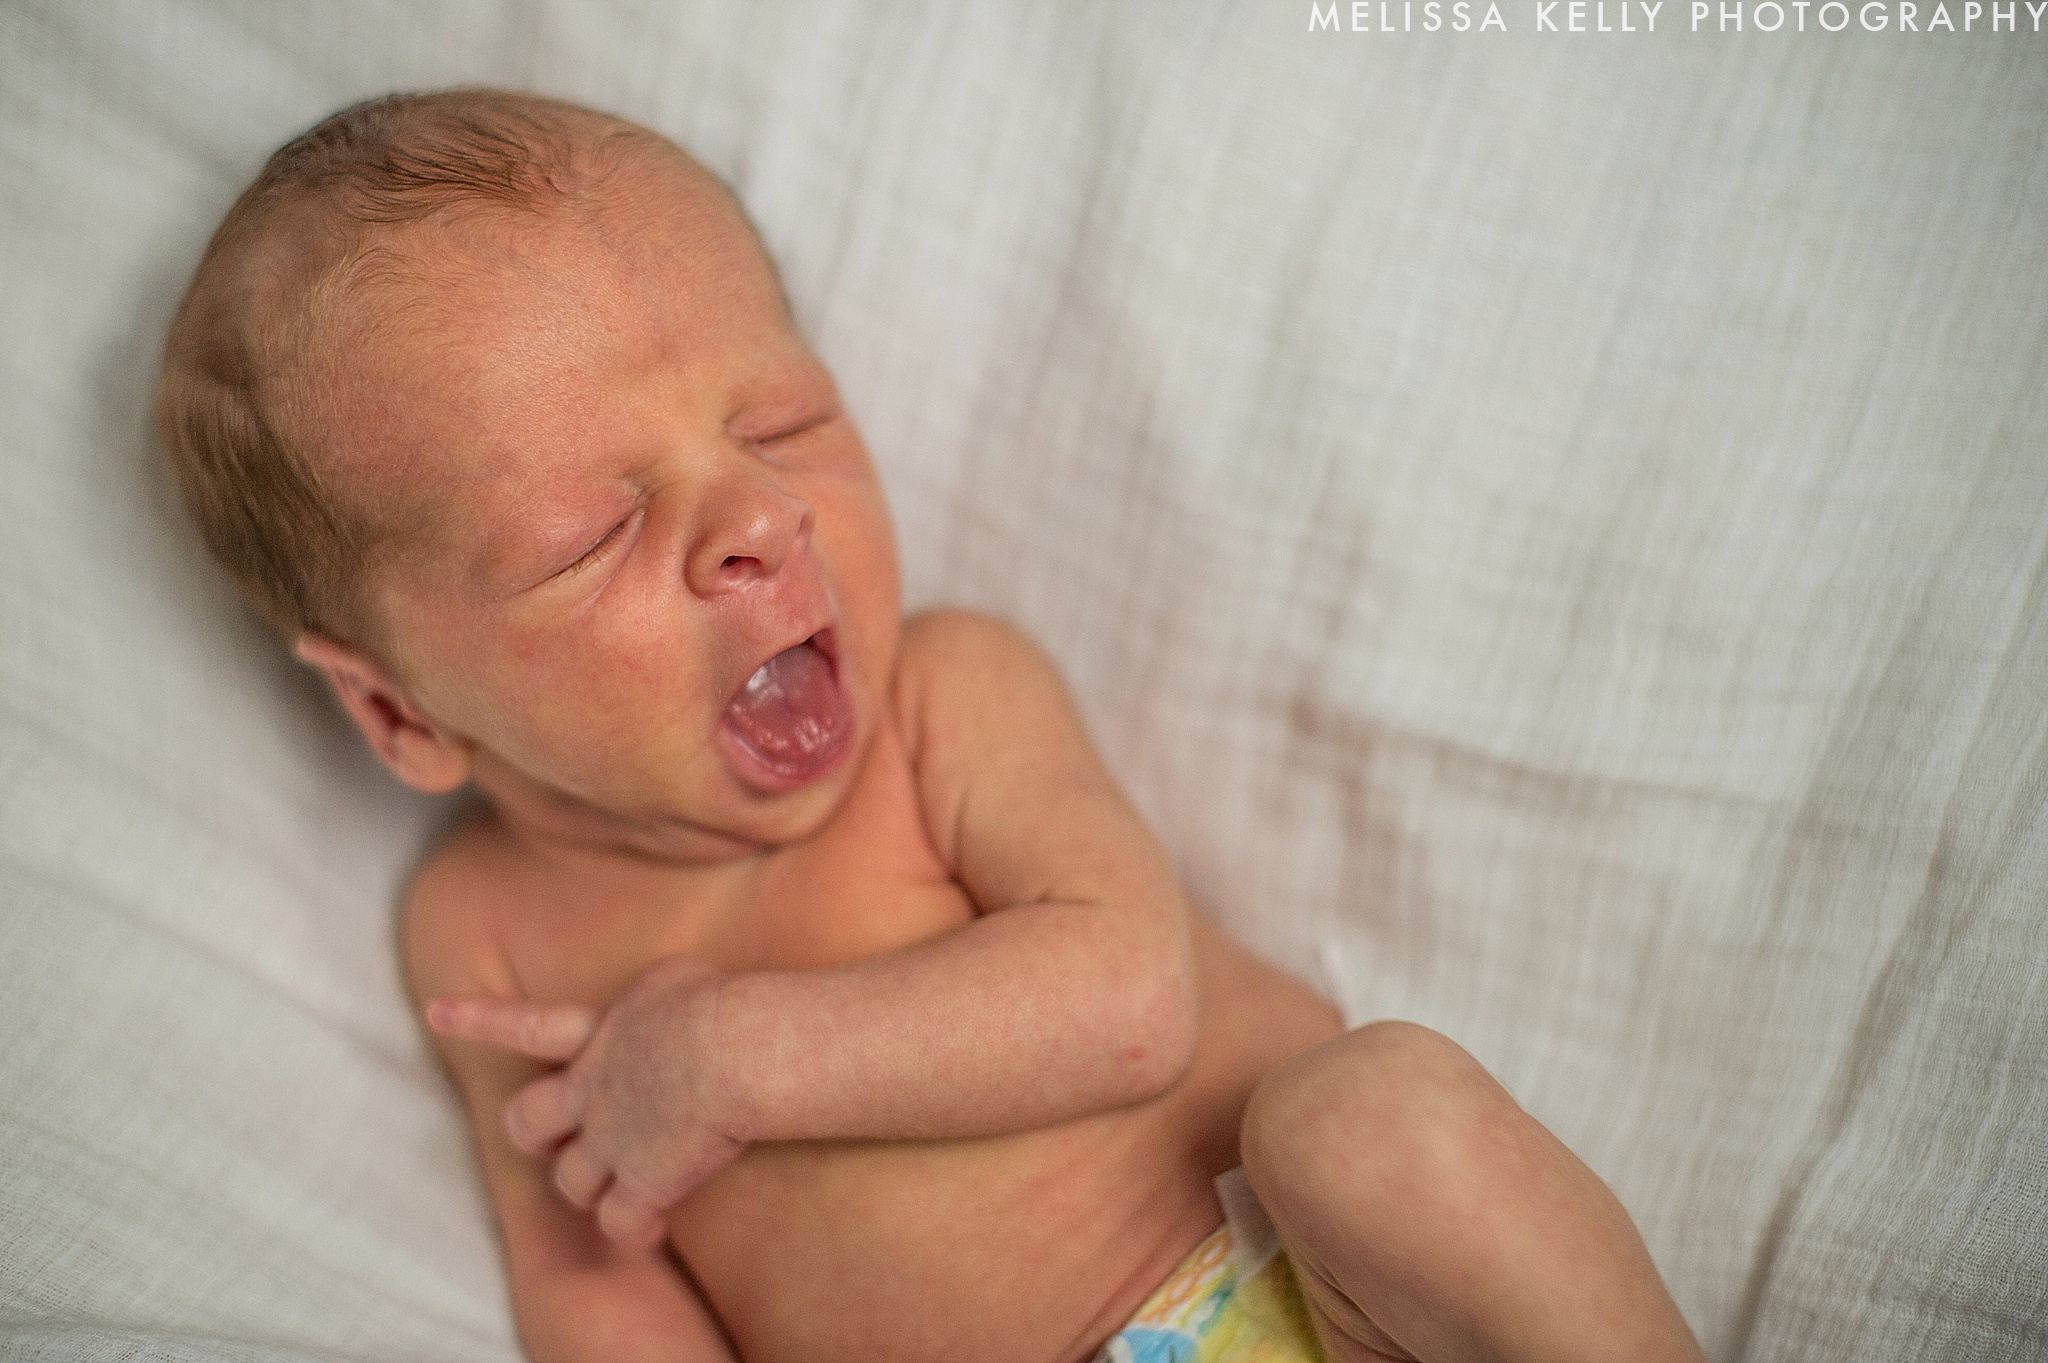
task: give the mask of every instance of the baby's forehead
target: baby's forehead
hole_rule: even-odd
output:
[[[596,373],[603,393],[615,363],[621,385],[631,370],[624,351],[646,345],[652,328],[687,306],[690,326],[704,332],[786,328],[787,316],[774,275],[743,217],[719,188],[676,176],[665,183],[619,183],[605,200],[527,208],[493,205],[380,228],[364,236],[357,252],[319,289],[306,348],[302,435],[324,480],[399,538],[413,539],[493,491],[487,479],[531,474],[531,468],[486,468],[462,439],[509,411],[531,410],[535,434],[571,442],[577,431],[538,429],[566,419],[539,389],[570,374]]]
[[[482,400],[515,374],[526,376],[623,344],[645,330],[645,319],[687,306],[696,327],[736,326],[733,310],[759,306],[772,293],[756,279],[748,286],[749,261],[759,255],[749,235],[720,229],[714,204],[697,205],[696,222],[677,232],[684,209],[645,213],[632,203],[600,214],[561,208],[538,211],[488,209],[387,228],[370,237],[322,286],[309,307],[304,360],[309,379],[328,390],[329,401],[385,408],[405,402]],[[700,287],[707,278],[731,287]]]
[[[462,329],[492,323],[491,307],[570,292],[651,291],[674,285],[677,274],[764,275],[781,303],[779,279],[746,218],[721,183],[672,147],[667,153],[644,149],[574,195],[548,195],[525,202],[465,202],[423,217],[395,223],[358,225],[351,248],[316,289],[309,313],[315,331],[343,349],[369,342],[380,332],[386,340],[416,340],[423,327]]]

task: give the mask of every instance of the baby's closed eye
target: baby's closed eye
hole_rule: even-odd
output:
[[[557,579],[576,575],[601,562],[627,538],[627,534],[643,513],[637,507],[633,512],[615,522],[594,542],[575,559],[551,576]]]

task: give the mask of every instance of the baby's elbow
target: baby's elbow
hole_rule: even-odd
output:
[[[1199,1028],[1199,1007],[1191,969],[1181,969],[1161,973],[1152,987],[1141,992],[1121,1054],[1124,1081],[1131,1101],[1143,1101],[1171,1089],[1187,1073],[1195,1058]]]

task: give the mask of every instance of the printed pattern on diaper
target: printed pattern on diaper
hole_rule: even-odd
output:
[[[1249,1280],[1239,1281],[1232,1259],[1232,1237],[1227,1223],[1197,1246],[1098,1353],[1093,1363],[1323,1363],[1323,1355],[1286,1256],[1276,1255]]]

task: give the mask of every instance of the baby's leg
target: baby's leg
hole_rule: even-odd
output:
[[[1624,1210],[1601,1181],[1511,1098],[1472,1057],[1438,1033],[1408,1023],[1373,1023],[1286,1060],[1262,1079],[1245,1117],[1241,1144],[1247,1177],[1279,1229],[1331,1363],[1386,1359],[1451,1360],[1700,1360],[1702,1356]]]

